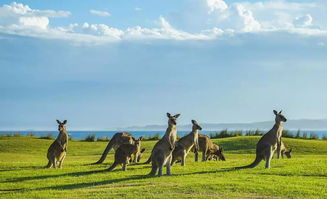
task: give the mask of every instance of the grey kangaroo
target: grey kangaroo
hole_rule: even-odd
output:
[[[110,140],[101,157],[97,162],[91,164],[99,164],[103,162],[106,159],[107,155],[112,148],[113,148],[116,150],[118,149],[120,145],[125,144],[134,144],[135,140],[135,139],[130,133],[124,132],[117,132]],[[138,159],[137,156],[136,159]],[[135,160],[135,157],[134,158]]]
[[[172,158],[172,151],[174,150],[177,137],[177,132],[176,121],[180,114],[177,114],[173,116],[169,113],[167,113],[168,121],[168,127],[166,131],[164,136],[156,143],[151,153],[151,159],[152,167],[151,171],[148,175],[156,175],[157,169],[158,171],[158,176],[162,176],[162,171],[164,164],[166,167],[167,171],[167,175],[171,175],[171,170],[170,170]]]
[[[66,125],[67,121],[68,120],[63,120],[65,121],[61,122],[58,120],[56,120],[58,124],[58,128],[59,134],[55,141],[52,143],[48,149],[47,157],[48,159],[49,160],[47,165],[46,168],[52,168],[50,167],[56,168],[57,163],[59,163],[59,168],[62,168],[62,165],[64,160],[66,156],[68,140],[68,136],[65,125]]]
[[[195,151],[199,151],[198,132],[200,130],[202,130],[202,128],[198,123],[197,121],[193,120],[192,119],[192,124],[193,124],[191,133],[183,137],[179,140],[177,141],[176,146],[172,154],[172,161],[171,163],[172,165],[177,161],[181,160],[181,165],[185,167],[185,163],[186,157],[189,152],[192,148],[194,146]]]
[[[277,149],[277,158],[279,158],[281,154],[281,139],[283,128],[283,127],[282,123],[287,121],[287,119],[282,115],[282,111],[278,112],[274,109],[275,119],[275,124],[271,130],[261,137],[261,138],[258,142],[256,148],[256,157],[254,161],[254,162],[249,165],[241,167],[236,167],[236,169],[251,168],[253,168],[257,166],[262,160],[266,160],[265,167],[266,168],[270,168],[270,162],[276,149]]]
[[[138,153],[136,154],[141,154],[143,153],[145,149],[140,150],[142,135],[139,139],[135,140],[134,144],[122,144],[115,152],[115,158],[114,162],[108,170],[108,171],[112,171],[117,165],[121,164],[122,166],[122,170],[125,171],[127,170],[127,165],[130,162],[132,154]]]

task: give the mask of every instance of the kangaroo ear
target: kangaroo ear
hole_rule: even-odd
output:
[[[279,113],[275,110],[273,110],[273,113],[276,115]]]
[[[192,124],[196,124],[196,121],[195,120],[191,120]]]
[[[175,118],[177,118],[181,115],[179,114],[174,115]]]
[[[133,137],[132,136],[133,141],[135,141],[137,140]]]
[[[140,136],[138,140],[140,140],[140,142],[143,138],[143,136]]]
[[[167,113],[167,117],[170,118],[171,116],[171,114],[169,113]]]
[[[56,120],[58,124],[60,124],[62,123],[58,120]]]
[[[280,115],[282,113],[282,109],[279,113]]]
[[[64,120],[62,124],[66,124],[67,122],[67,120]]]
[[[139,152],[142,153],[145,151],[145,148],[144,148]]]

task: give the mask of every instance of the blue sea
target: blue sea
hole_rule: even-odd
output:
[[[68,131],[69,137],[70,137],[77,140],[81,140],[88,136],[88,135],[92,135],[94,134],[97,138],[102,137],[107,137],[111,138],[114,134],[122,131],[95,131],[89,130],[91,131]],[[24,136],[32,134],[35,136],[46,136],[50,133],[54,138],[58,136],[58,131],[12,131],[8,130],[10,131],[0,131],[0,135],[6,134],[10,134],[13,135],[19,133],[19,134]],[[144,137],[151,136],[158,134],[159,134],[161,138],[165,132],[166,131],[126,131],[132,134],[135,138],[142,136]],[[309,137],[311,133],[313,133],[320,138],[324,137],[322,136],[327,136],[327,130],[301,130],[301,135],[305,132]],[[191,131],[178,131],[178,135],[181,136],[188,134]],[[201,131],[201,133],[208,135],[212,133],[218,132],[219,130],[215,131]],[[290,130],[289,132],[295,135],[297,131],[295,130]]]

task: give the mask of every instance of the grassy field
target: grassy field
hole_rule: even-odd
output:
[[[99,158],[107,143],[103,142],[85,142],[75,141],[69,142],[68,153],[62,169],[43,169],[47,162],[46,153],[49,146],[53,140],[47,140],[30,137],[0,137],[0,198],[7,198],[126,198],[327,198],[327,141],[315,140],[283,139],[286,145],[293,147],[293,159],[273,159],[270,169],[264,169],[264,162],[254,169],[234,170],[229,169],[236,166],[241,166],[251,163],[254,159],[254,148],[259,137],[238,137],[213,140],[224,147],[227,161],[194,162],[194,157],[192,153],[189,154],[185,168],[177,164],[172,167],[173,176],[153,177],[144,176],[150,172],[150,165],[128,165],[128,172],[121,171],[120,167],[114,172],[103,171],[113,162],[113,150],[102,165],[88,165]],[[147,159],[155,141],[142,142],[147,152],[142,161]]]

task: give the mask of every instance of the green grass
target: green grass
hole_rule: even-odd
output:
[[[153,177],[146,177],[150,170],[150,165],[129,165],[127,173],[122,171],[119,166],[115,172],[105,172],[104,169],[108,168],[113,160],[113,150],[102,165],[88,165],[99,158],[107,143],[103,142],[89,142],[73,141],[69,142],[68,153],[62,169],[47,169],[41,168],[47,163],[46,154],[48,148],[53,140],[38,139],[31,137],[0,137],[0,198],[7,198],[129,198],[327,198],[327,141],[316,140],[283,139],[286,145],[293,148],[293,159],[272,159],[271,169],[264,169],[264,162],[254,169],[234,170],[228,169],[237,166],[241,166],[251,163],[254,159],[254,150],[258,137],[236,137],[213,140],[224,147],[227,161],[195,162],[193,154],[189,154],[185,168],[177,164],[172,167],[173,176]],[[146,153],[142,161],[147,159],[155,141],[146,141],[141,144],[146,148]]]

